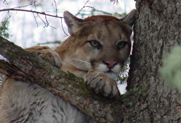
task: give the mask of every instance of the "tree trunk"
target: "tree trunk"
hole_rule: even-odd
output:
[[[124,122],[127,123],[181,123],[181,104],[180,95],[176,89],[171,89],[163,80],[160,75],[159,70],[162,65],[162,60],[167,53],[169,53],[173,46],[181,44],[181,0],[136,0],[137,14],[136,18],[134,42],[133,54],[131,57],[131,69],[129,74],[128,85],[129,92],[127,98],[124,99],[123,110],[124,108]]]

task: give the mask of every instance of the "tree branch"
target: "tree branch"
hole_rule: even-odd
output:
[[[58,95],[65,100],[69,102],[80,110],[94,119],[98,122],[101,123],[118,123],[122,120],[123,116],[121,113],[121,104],[120,99],[112,99],[112,100],[107,98],[101,97],[93,92],[87,90],[86,86],[82,79],[78,78],[71,74],[67,74],[63,72],[59,69],[55,67],[43,60],[38,56],[35,54],[30,53],[26,51],[5,39],[1,37],[0,38],[0,54],[5,57],[8,61],[9,62],[1,60],[0,61],[0,72],[7,75],[17,79],[24,80],[36,83],[40,85],[48,90],[53,93]]]
[[[83,6],[75,15],[76,17],[79,13],[80,15],[80,13],[86,6],[86,4],[90,1],[88,0],[87,0]]]
[[[60,19],[64,18],[57,15],[58,14],[54,15],[48,14],[44,12],[40,12],[32,10],[28,10],[15,8],[8,8],[6,9],[0,9],[0,12],[5,11],[19,11],[26,12],[39,14],[43,15],[57,18],[62,18]]]

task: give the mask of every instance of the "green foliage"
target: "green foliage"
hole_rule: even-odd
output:
[[[10,36],[8,32],[9,18],[7,17],[5,18],[4,18],[0,25],[0,36],[7,38],[9,38],[9,36]]]
[[[61,41],[55,41],[51,42],[39,43],[36,45],[45,45],[56,44],[60,45],[61,43]]]
[[[160,70],[160,72],[162,76],[167,83],[169,83],[169,85],[177,87],[181,93],[181,47],[179,46],[177,46],[173,48],[172,52],[163,59],[163,66]]]
[[[104,11],[93,8],[91,8],[91,11],[83,10],[82,9],[81,13],[76,14],[79,15],[83,18],[88,17],[86,16],[99,15],[109,15],[114,16],[118,18],[124,17],[126,14],[126,13],[121,14],[117,13],[111,13]]]
[[[9,17],[5,17],[7,18],[4,18],[2,22],[0,22],[0,36],[4,37],[5,38],[9,38],[10,34],[9,36],[8,30],[9,22]],[[0,83],[1,85],[3,75],[1,73],[0,76]]]
[[[5,38],[9,38],[8,27],[9,22],[8,19],[10,18],[4,18],[2,22],[0,24],[0,36],[4,37]],[[2,76],[4,75],[0,74],[0,85],[2,81]],[[1,57],[1,56],[0,55],[0,57]]]

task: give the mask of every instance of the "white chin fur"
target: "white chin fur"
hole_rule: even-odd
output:
[[[115,79],[121,70],[121,66],[118,64],[114,66],[111,70],[113,72],[107,72],[109,71],[109,67],[108,69],[107,65],[103,64],[101,64],[95,69],[98,71],[103,72],[110,77],[110,78]]]
[[[110,77],[110,78],[114,80],[118,75],[117,73],[109,72],[105,72],[106,75]]]
[[[97,68],[96,66],[96,70],[102,72],[110,71],[109,70],[109,69],[106,65],[102,64],[100,64],[100,66],[99,64]]]

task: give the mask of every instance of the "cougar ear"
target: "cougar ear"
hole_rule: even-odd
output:
[[[76,17],[69,12],[67,11],[65,11],[63,17],[64,15],[64,18],[65,22],[68,27],[68,30],[71,36],[73,34],[81,27],[79,26],[83,25],[83,20]]]
[[[126,17],[119,19],[123,22],[126,23],[131,26],[134,24],[135,20],[135,16],[136,10],[134,9],[129,13],[125,16]]]

